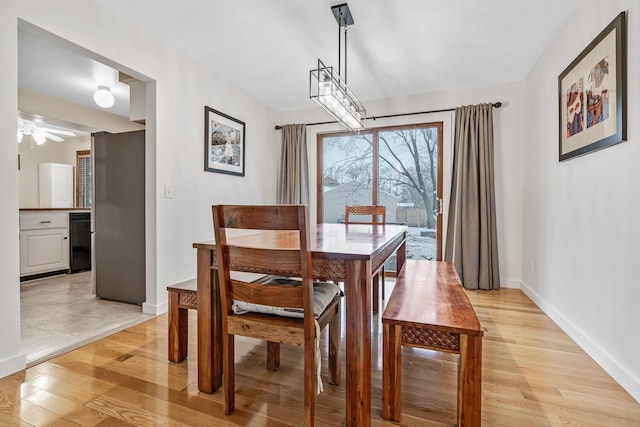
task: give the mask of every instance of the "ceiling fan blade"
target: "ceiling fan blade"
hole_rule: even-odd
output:
[[[50,139],[56,142],[60,142],[64,141],[64,139],[45,131],[43,130],[45,129],[40,128],[39,131],[48,139]]]
[[[39,127],[35,127],[39,130],[43,132],[54,133],[67,136],[76,136],[75,133],[71,132],[72,131],[61,130],[49,128]]]

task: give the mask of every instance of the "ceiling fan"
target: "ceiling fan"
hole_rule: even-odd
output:
[[[33,121],[25,120],[18,120],[18,130],[17,135],[18,143],[20,143],[25,135],[31,136],[37,145],[41,145],[48,139],[57,142],[61,142],[65,139],[57,135],[70,136],[75,136],[75,133],[65,130],[37,126]]]

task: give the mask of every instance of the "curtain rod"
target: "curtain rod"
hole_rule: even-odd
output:
[[[442,112],[455,111],[455,108],[447,108],[449,109],[444,109],[425,111],[407,113],[391,114],[387,115],[366,117],[366,120],[374,120],[383,118],[387,118],[405,116]],[[328,124],[339,123],[338,121],[327,121],[325,122],[306,123],[306,126],[311,126]],[[500,102],[496,102],[491,105],[495,108],[500,108],[503,104]],[[282,125],[276,125],[274,129],[278,130],[282,129]]]

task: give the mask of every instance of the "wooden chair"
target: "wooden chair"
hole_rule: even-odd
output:
[[[308,207],[297,205],[265,206],[240,206],[218,205],[212,207],[217,256],[219,265],[223,350],[223,390],[225,415],[234,412],[234,336],[239,335],[268,340],[268,368],[274,370],[279,368],[280,342],[304,347],[304,426],[313,426],[316,385],[316,363],[319,367],[321,359],[317,347],[320,331],[329,323],[329,382],[336,385],[339,381],[338,356],[340,339],[339,288],[331,283],[319,284],[335,287],[336,294],[323,311],[314,315],[314,285],[311,268],[311,254],[309,250]],[[254,244],[246,238],[236,246],[227,236],[228,229],[290,230],[274,232],[273,242],[283,239],[279,249],[275,249],[263,240],[261,245]],[[268,273],[299,278],[297,286],[282,284],[282,279],[264,283],[246,282],[231,278],[230,271],[248,271],[256,273]],[[243,304],[257,304],[263,307],[272,306],[302,309],[301,318],[296,318],[253,312],[237,314],[239,301]],[[292,239],[291,231],[299,231],[299,248],[295,244],[298,239]],[[293,241],[295,247],[285,247]],[[317,282],[315,288],[321,287]]]
[[[385,224],[386,220],[386,207],[382,205],[361,206],[357,205],[345,205],[345,224]],[[378,313],[379,309],[379,295],[381,291],[383,301],[385,298],[385,276],[384,265],[378,271],[374,272],[373,277],[372,299],[373,303],[372,309],[373,313]],[[350,216],[371,216],[371,221],[363,221],[360,217],[355,220],[350,219]]]

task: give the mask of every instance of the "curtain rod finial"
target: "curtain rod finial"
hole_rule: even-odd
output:
[[[497,102],[493,104],[493,107],[496,108],[500,108],[502,106],[502,102]]]

